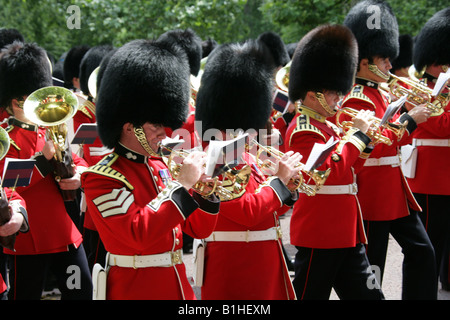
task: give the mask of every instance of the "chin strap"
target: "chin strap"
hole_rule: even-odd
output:
[[[369,71],[370,71],[379,77],[381,77],[384,81],[388,81],[390,77],[389,74],[386,74],[381,71],[378,67],[377,65],[373,64],[369,64],[368,67]]]
[[[321,92],[316,92],[315,95],[316,99],[318,100],[321,105],[325,110],[327,112],[332,116],[334,116],[336,113],[336,111],[332,109],[331,108],[327,102],[324,96]]]
[[[160,155],[157,154],[150,146],[147,141],[146,136],[142,127],[140,126],[134,128],[134,133],[139,142],[146,152],[150,155],[155,157],[159,157]]]

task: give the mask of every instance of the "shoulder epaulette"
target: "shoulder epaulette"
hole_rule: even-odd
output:
[[[326,141],[326,139],[323,133],[315,126],[310,123],[310,117],[307,115],[303,114],[296,118],[296,126],[292,133],[289,141],[289,145],[291,144],[291,140],[293,135],[298,132],[307,131],[315,133],[319,135]]]
[[[16,148],[16,149],[20,151],[21,149],[15,142],[14,140],[9,137],[10,144]],[[10,132],[14,129],[14,126],[13,125],[9,125],[5,130],[8,134]]]
[[[105,157],[95,165],[88,168],[85,172],[89,172],[106,176],[118,180],[123,183],[131,190],[135,189],[134,188],[124,175],[112,168],[111,169],[111,165],[118,159],[119,155],[115,153],[111,153]]]
[[[84,114],[89,118],[92,119],[92,114],[95,114],[95,105],[90,101],[86,100],[84,103],[78,110]],[[91,112],[91,113],[89,112],[90,110]]]
[[[366,102],[371,104],[374,108],[376,108],[375,104],[371,101],[369,97],[363,93],[363,88],[365,88],[361,85],[355,85],[352,89],[351,91],[343,101],[343,104],[350,99],[357,99],[362,100]]]

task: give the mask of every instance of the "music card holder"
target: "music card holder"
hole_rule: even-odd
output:
[[[33,171],[36,161],[32,159],[23,159],[5,158],[5,164],[2,178],[1,186],[2,188],[7,187],[13,189],[17,187],[23,187],[28,186],[31,180],[32,175]]]
[[[283,114],[287,111],[290,104],[289,98],[285,91],[284,92],[278,89],[276,89],[275,94],[274,92],[272,107]]]
[[[379,124],[380,127],[389,122],[393,117],[400,109],[404,104],[407,98],[408,97],[404,96],[389,104]]]
[[[340,141],[331,137],[325,144],[315,143],[306,163],[305,162],[304,170],[309,172],[314,170],[321,166],[325,161],[334,149],[334,146]]]
[[[214,140],[210,141],[207,152],[207,157],[205,174],[209,177],[213,178],[223,173],[224,172],[233,168],[242,162],[242,156],[248,143],[249,135],[246,133],[235,138],[231,140],[227,140],[223,141],[219,140]]]
[[[79,127],[75,134],[71,144],[88,145],[93,144],[97,137],[98,137],[97,124],[95,123],[84,123],[79,126]]]

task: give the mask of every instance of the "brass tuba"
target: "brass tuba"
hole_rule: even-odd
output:
[[[78,100],[74,93],[66,88],[54,86],[39,89],[30,94],[25,101],[23,107],[25,115],[30,121],[46,128],[46,138],[53,141],[55,145],[55,155],[52,161],[55,179],[58,183],[61,179],[74,177],[75,172],[70,145],[67,139],[67,126],[66,122],[72,118],[76,113],[78,108]],[[60,190],[65,201],[70,201],[75,199],[76,195],[76,190]]]
[[[295,167],[299,169],[299,178],[291,178],[290,182],[295,186],[295,190],[299,190],[309,196],[314,196],[321,187],[323,186],[329,175],[331,170],[330,168],[324,171],[320,171],[315,169],[312,171],[307,171],[303,170],[304,164],[300,162]],[[251,143],[252,146],[257,146],[258,148],[256,155],[256,159],[258,167],[266,174],[271,175],[275,170],[275,163],[267,159],[262,161],[261,157],[264,152],[270,157],[274,157],[275,159],[280,160],[284,155],[284,153],[275,148],[268,146],[264,146],[257,142],[255,138]],[[303,178],[302,172],[309,176],[309,179],[306,183]],[[315,182],[315,186],[307,184],[311,179]]]
[[[373,116],[373,123],[368,130],[366,134],[371,138],[374,144],[383,143],[389,146],[392,145],[392,141],[389,138],[382,134],[383,128],[393,132],[397,137],[399,141],[402,138],[405,132],[407,123],[401,124],[397,124],[388,122],[380,127],[381,119]],[[345,107],[338,110],[336,114],[336,125],[346,132],[353,127],[353,120],[347,120],[341,121],[342,114],[348,115],[353,118],[360,112],[352,108]]]
[[[420,82],[416,77],[420,74],[411,70],[410,75],[411,79],[404,77],[399,77],[391,73],[389,82],[388,83],[388,87],[391,94],[398,98],[406,96],[408,102],[415,106],[425,104],[425,107],[431,110],[432,112],[431,116],[438,116],[442,114],[449,101],[449,97],[442,94],[442,92],[437,95],[433,101],[432,90]]]

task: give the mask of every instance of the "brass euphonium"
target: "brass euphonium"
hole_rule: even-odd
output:
[[[25,101],[23,107],[25,115],[29,120],[38,125],[46,127],[46,138],[53,141],[55,145],[55,154],[52,163],[56,182],[62,179],[74,177],[75,171],[75,166],[73,162],[72,153],[69,142],[67,140],[67,126],[66,122],[76,114],[78,106],[78,99],[72,91],[62,87],[51,86],[39,89],[30,94]],[[76,190],[60,190],[65,201],[70,201],[75,199],[76,195]]]
[[[317,192],[323,186],[327,179],[330,173],[331,169],[329,168],[324,171],[320,171],[315,169],[312,171],[307,171],[303,169],[304,164],[300,162],[296,166],[299,170],[299,178],[291,178],[290,183],[295,186],[294,190],[299,190],[309,196],[314,196]],[[273,157],[279,161],[284,155],[284,153],[277,149],[271,146],[264,146],[259,143],[254,139],[251,143],[252,147],[256,145],[258,149],[256,153],[256,159],[258,167],[266,174],[270,175],[274,173],[276,165],[273,161],[267,159],[262,161],[261,156],[265,152],[269,157]],[[309,176],[309,180],[305,182],[303,178],[302,172]],[[307,184],[311,179],[315,182],[315,186]]]
[[[391,139],[383,135],[382,131],[386,129],[392,132],[397,136],[398,140],[402,138],[405,132],[406,128],[406,124],[399,124],[388,122],[383,125],[380,125],[382,120],[374,116],[371,119],[373,122],[366,134],[372,139],[372,143],[376,144],[379,143],[383,143],[389,146],[392,145]],[[349,116],[353,118],[360,112],[352,108],[345,107],[338,110],[336,114],[336,125],[342,129],[344,133],[351,129],[353,126],[353,120],[347,120],[341,121],[341,115],[344,114]]]
[[[275,80],[276,83],[278,88],[283,91],[288,92],[289,80],[289,76],[291,64],[291,61],[283,67],[276,73]]]
[[[220,182],[217,176],[208,181],[197,181],[195,185],[191,188],[204,197],[214,194],[217,196],[223,201],[231,200],[244,191],[249,181],[251,173],[251,167],[246,166],[240,170],[235,170],[231,168],[224,170],[224,180]],[[170,172],[172,177],[177,181],[182,165],[174,159],[176,158],[185,159],[190,153],[189,151],[181,149],[174,149],[160,144],[160,148],[167,150],[171,154],[163,157]]]
[[[435,97],[432,96],[433,90],[420,82],[416,77],[419,73],[411,71],[413,78],[399,77],[391,73],[389,82],[388,83],[388,87],[391,94],[398,98],[406,96],[408,102],[415,106],[425,104],[425,107],[432,111],[431,116],[440,116],[444,111],[444,109],[448,103],[450,98],[440,93]]]

